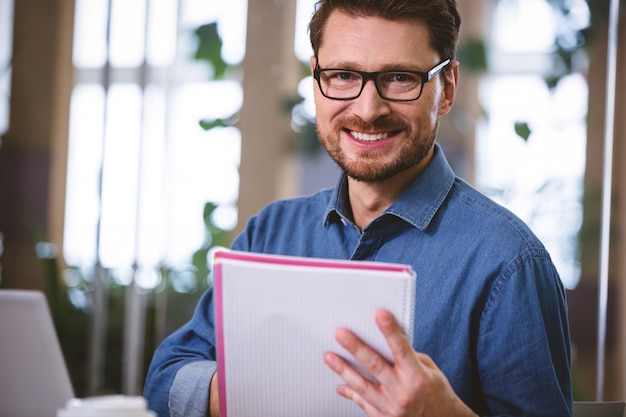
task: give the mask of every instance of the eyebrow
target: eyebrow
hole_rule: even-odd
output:
[[[389,64],[376,69],[375,72],[384,71],[411,72],[427,72],[430,68],[426,69],[422,69],[414,65],[396,64]],[[319,59],[318,59],[317,63],[319,67],[323,69],[332,68],[336,69],[357,70],[363,71],[362,66],[352,62],[341,62],[337,64],[321,66]]]

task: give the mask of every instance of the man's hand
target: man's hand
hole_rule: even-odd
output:
[[[345,384],[337,387],[338,394],[353,401],[363,409],[368,416],[408,416],[431,417],[476,416],[456,395],[445,376],[429,356],[414,351],[409,341],[398,323],[389,311],[379,310],[375,317],[377,325],[383,334],[390,348],[395,363],[391,364],[383,357],[364,343],[352,332],[344,328],[337,330],[335,338],[380,384],[374,383],[357,371],[346,361],[337,354],[329,352],[324,355],[324,362],[344,380]]]
[[[212,377],[210,384],[209,391],[209,417],[218,417],[220,416],[218,387],[217,372],[215,372]]]

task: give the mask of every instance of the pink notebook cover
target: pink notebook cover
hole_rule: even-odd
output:
[[[407,265],[365,261],[356,261],[325,259],[262,254],[229,250],[217,250],[214,255],[214,269],[213,267],[215,305],[218,375],[218,384],[221,416],[228,417],[226,373],[226,352],[224,344],[225,335],[224,324],[224,300],[223,287],[224,283],[223,264],[232,261],[262,265],[291,266],[316,269],[325,268],[342,270],[343,269],[357,271],[375,271],[405,273],[414,277],[413,269]],[[408,312],[409,320],[412,320],[413,310],[412,305]],[[414,301],[414,280],[410,285],[413,289],[411,297]],[[412,334],[412,324],[405,329]]]

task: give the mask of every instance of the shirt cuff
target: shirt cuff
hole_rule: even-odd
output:
[[[209,401],[209,388],[211,379],[217,368],[217,363],[213,361],[197,361],[188,364],[179,369],[176,375],[169,394],[169,401],[170,417],[205,417],[209,415],[208,411]]]

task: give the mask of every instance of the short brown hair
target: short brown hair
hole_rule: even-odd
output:
[[[458,35],[461,23],[455,0],[319,0],[316,4],[316,8],[309,25],[309,31],[312,48],[316,56],[323,41],[324,29],[327,21],[332,11],[338,10],[350,16],[373,17],[379,17],[390,20],[419,21],[426,23],[428,30],[431,47],[438,52],[442,60],[455,58]]]

